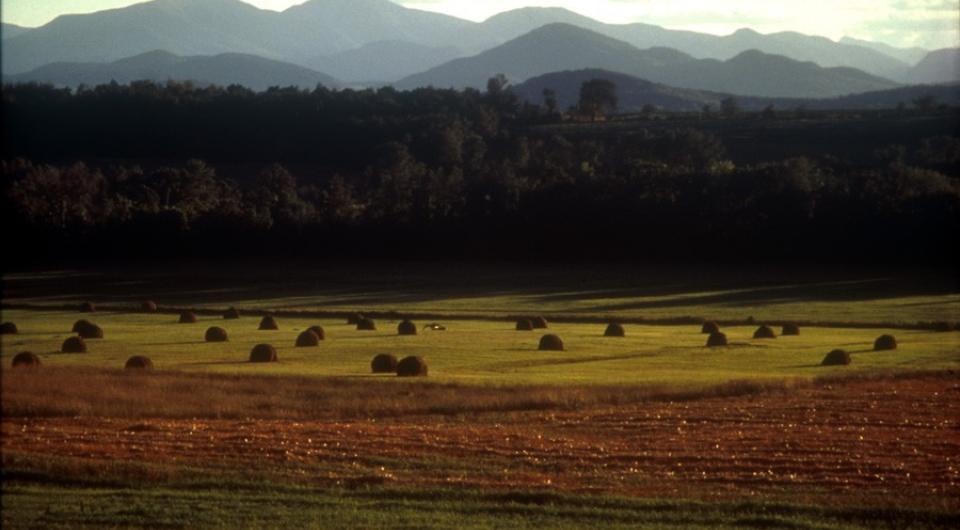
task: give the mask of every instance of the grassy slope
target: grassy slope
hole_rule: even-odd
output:
[[[4,312],[4,319],[16,322],[21,333],[2,337],[2,362],[5,370],[16,352],[28,350],[38,354],[45,365],[120,368],[131,355],[148,355],[159,370],[181,370],[214,373],[328,376],[386,379],[394,383],[393,378],[369,375],[369,361],[376,353],[389,352],[398,356],[421,355],[427,359],[432,380],[446,382],[500,384],[618,384],[652,383],[684,386],[715,384],[737,379],[809,378],[832,373],[882,369],[939,369],[960,367],[960,334],[901,330],[822,328],[803,328],[800,336],[763,340],[751,339],[755,326],[724,328],[732,345],[726,348],[705,349],[705,337],[696,326],[627,326],[627,338],[603,338],[604,326],[595,324],[552,324],[549,331],[564,338],[566,352],[538,352],[537,345],[542,332],[516,332],[508,322],[472,321],[450,321],[448,331],[401,337],[396,334],[397,322],[381,321],[376,332],[360,332],[340,321],[280,319],[281,331],[259,331],[256,317],[230,321],[204,316],[198,324],[178,324],[176,316],[159,314],[38,312],[17,310]],[[87,317],[105,329],[105,339],[89,341],[89,354],[61,354],[57,352],[76,319]],[[297,333],[313,324],[322,324],[328,337],[318,348],[293,348]],[[269,365],[252,365],[246,361],[253,345],[269,342],[278,348],[280,363]],[[833,348],[843,348],[853,353],[853,365],[845,368],[825,368],[818,366],[824,355]],[[895,333],[901,345],[897,351],[872,352],[872,341],[883,332]],[[203,333],[211,324],[226,328],[231,338],[229,343],[204,344]]]

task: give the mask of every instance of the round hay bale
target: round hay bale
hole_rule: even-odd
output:
[[[218,327],[211,327],[206,330],[205,335],[205,342],[228,342],[228,336],[227,331],[222,328]]]
[[[782,327],[781,335],[786,336],[800,336],[800,329],[798,325],[794,323],[785,323]]]
[[[259,344],[251,350],[249,361],[253,363],[260,363],[277,362],[278,358],[276,350],[272,345],[266,344]]]
[[[278,330],[279,328],[278,324],[273,316],[268,315],[263,317],[261,321],[258,330]]]
[[[546,319],[542,316],[537,316],[533,318],[532,317],[531,322],[535,330],[536,329],[548,329],[548,323]]]
[[[141,302],[140,307],[141,311],[147,313],[153,313],[157,312],[158,308],[156,303],[147,299],[146,301]]]
[[[534,329],[532,321],[529,319],[522,318],[517,321],[516,326],[516,330],[521,331],[531,331]]]
[[[319,345],[320,340],[318,336],[312,331],[308,329],[299,334],[296,340],[295,345],[297,347],[315,347]]]
[[[324,328],[318,325],[314,325],[307,329],[317,335],[318,339],[322,341],[325,340],[325,333]]]
[[[13,357],[12,364],[12,368],[35,368],[39,367],[41,363],[39,358],[31,352],[22,352]]]
[[[63,343],[61,349],[61,353],[87,353],[87,346],[82,337],[68,337]]]
[[[81,303],[79,307],[79,311],[85,313],[92,313],[96,312],[96,308],[94,304],[90,301]]]
[[[401,377],[424,377],[428,375],[428,370],[427,365],[423,358],[416,356],[408,356],[400,361],[397,365],[396,374]]]
[[[5,322],[0,325],[0,335],[17,334],[18,330],[17,326],[11,322]]]
[[[375,356],[371,362],[371,369],[372,373],[397,373],[398,361],[394,355],[389,354],[379,354]]]
[[[143,370],[145,371],[153,369],[153,365],[152,361],[148,358],[144,356],[133,356],[126,361],[125,368],[127,370]]]
[[[235,320],[240,318],[240,314],[238,310],[234,307],[230,307],[223,313],[223,318],[227,320]]]
[[[828,353],[823,360],[821,364],[823,366],[830,366],[849,365],[851,362],[851,357],[847,351],[840,349],[835,349]]]
[[[416,325],[412,321],[408,320],[403,320],[398,326],[398,335],[417,335],[418,331]]]
[[[703,323],[701,330],[701,333],[706,334],[711,334],[720,332],[720,327],[716,322],[708,321]]]
[[[711,333],[707,340],[706,347],[719,347],[728,345],[727,337],[725,333],[719,332]]]
[[[886,334],[877,338],[874,343],[874,350],[877,351],[892,350],[896,350],[898,346],[896,339],[893,335]]]
[[[562,339],[558,336],[553,334],[549,334],[543,336],[540,340],[538,349],[541,351],[564,351],[564,345]]]
[[[179,319],[179,323],[184,324],[191,324],[197,322],[197,318],[196,314],[191,311],[185,311],[180,314]]]
[[[360,313],[356,313],[348,315],[346,324],[350,325],[358,325],[366,317]]]
[[[376,326],[375,322],[372,318],[363,317],[357,324],[357,330],[366,331],[376,331]]]
[[[97,325],[85,320],[79,320],[74,325],[73,331],[81,337],[85,339],[102,339],[104,336],[103,330]]]
[[[625,329],[621,324],[617,323],[610,323],[607,327],[604,334],[605,337],[625,337]]]
[[[761,325],[755,332],[753,336],[754,339],[775,339],[776,335],[772,328],[766,325]]]

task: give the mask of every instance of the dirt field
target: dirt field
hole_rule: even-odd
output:
[[[77,457],[94,461],[130,461],[218,469],[271,469],[295,481],[330,485],[393,484],[404,486],[459,485],[483,488],[546,488],[560,491],[617,493],[633,496],[737,499],[758,496],[837,505],[921,506],[952,510],[960,507],[960,380],[949,375],[877,381],[855,381],[753,396],[570,411],[547,411],[465,416],[430,416],[382,421],[330,422],[179,420],[136,421],[105,418],[2,418],[2,451],[26,454]]]

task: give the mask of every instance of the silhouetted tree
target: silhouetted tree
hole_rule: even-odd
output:
[[[737,115],[740,111],[739,104],[736,99],[731,96],[724,98],[721,102],[721,111],[724,116],[728,117],[733,117]]]
[[[604,79],[594,79],[582,83],[580,91],[579,104],[578,104],[580,111],[584,114],[596,117],[601,115],[606,111],[615,111],[618,104],[618,100],[616,92],[616,85],[611,81]]]

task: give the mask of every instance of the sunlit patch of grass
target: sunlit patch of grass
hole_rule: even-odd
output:
[[[280,331],[259,331],[254,316],[231,321],[205,315],[197,324],[177,324],[177,315],[111,312],[83,315],[78,313],[13,310],[4,312],[4,319],[16,322],[21,334],[1,336],[3,370],[7,372],[13,355],[20,351],[36,352],[45,367],[117,369],[133,354],[151,358],[157,370],[254,375],[343,377],[364,382],[370,386],[403,385],[395,377],[370,374],[370,362],[376,354],[417,355],[427,359],[431,381],[492,385],[608,385],[661,384],[676,386],[712,385],[732,380],[764,380],[788,378],[810,378],[826,374],[881,370],[931,370],[960,368],[960,334],[909,330],[830,328],[804,327],[799,336],[754,341],[754,326],[723,327],[731,346],[710,349],[698,326],[626,325],[626,338],[603,337],[603,324],[552,323],[549,332],[561,336],[567,349],[561,352],[538,352],[537,345],[542,332],[517,332],[510,321],[448,321],[448,331],[425,331],[416,336],[398,336],[395,321],[379,320],[378,331],[359,331],[339,320],[279,318]],[[76,319],[90,318],[104,329],[105,339],[89,340],[89,354],[60,354],[59,349]],[[280,362],[267,365],[247,363],[250,350],[258,343],[270,343],[278,349]],[[328,339],[311,348],[294,348],[298,333],[318,323],[325,328]],[[854,361],[849,367],[825,368],[819,365],[827,352],[838,347],[851,352]],[[873,339],[884,333],[896,334],[900,347],[894,351],[872,352]],[[231,341],[224,343],[204,343],[204,330],[214,325],[227,329]]]

